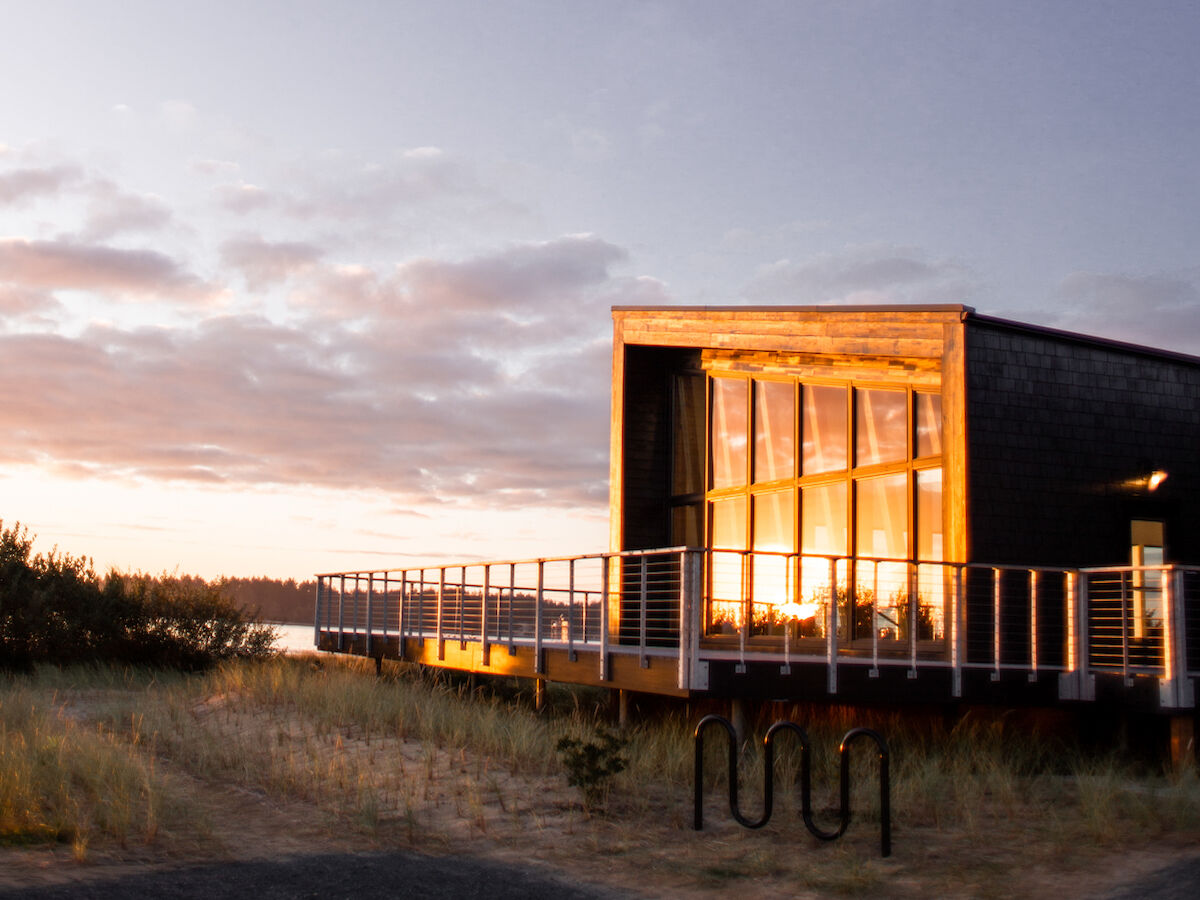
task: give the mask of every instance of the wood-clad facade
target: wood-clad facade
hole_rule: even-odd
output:
[[[705,410],[689,412],[696,428],[709,421],[713,378],[793,378],[801,384],[845,384],[851,393],[876,387],[938,394],[942,413],[943,561],[1068,566],[1128,564],[1131,519],[1163,520],[1167,537],[1166,561],[1200,562],[1200,505],[1186,502],[1200,485],[1200,359],[980,316],[964,305],[888,307],[614,308],[610,525],[612,550],[672,546],[683,533],[671,525],[672,475],[680,442],[671,380],[685,373],[705,378]],[[1153,493],[1137,481],[1157,470],[1168,474]],[[711,455],[710,434],[692,439]],[[706,488],[711,487],[711,459],[705,459]]]
[[[612,551],[677,546],[703,547],[707,558],[700,639],[714,656],[710,688],[732,693],[752,686],[742,675],[754,653],[847,658],[911,657],[910,681],[920,660],[945,660],[988,682],[976,696],[994,696],[1007,668],[1081,666],[1069,644],[1108,626],[1088,612],[1077,622],[1076,583],[1060,573],[1089,567],[1200,563],[1200,427],[1200,359],[983,316],[962,305],[892,307],[614,308],[610,524]],[[1125,672],[1143,631],[1162,643],[1162,602],[1156,593],[1121,625]],[[810,694],[798,676],[781,679],[768,667],[767,696]],[[1150,598],[1136,571],[1120,590]],[[1002,566],[1023,567],[1021,583],[1000,571]],[[1037,578],[1036,567],[1057,567],[1060,576]]]

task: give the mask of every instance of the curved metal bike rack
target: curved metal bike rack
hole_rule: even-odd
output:
[[[716,714],[705,716],[697,725],[694,735],[694,830],[703,830],[703,731],[710,726],[718,723],[725,729],[728,739],[728,782],[730,811],[734,819],[742,826],[753,829],[761,828],[769,822],[773,811],[774,787],[774,743],[777,733],[787,730],[797,735],[801,749],[801,812],[804,825],[813,836],[824,841],[836,840],[845,833],[851,818],[850,800],[849,747],[855,741],[864,737],[872,739],[877,745],[879,753],[881,839],[881,856],[888,857],[891,851],[889,753],[885,739],[871,728],[856,728],[846,732],[840,744],[840,798],[839,827],[834,831],[824,831],[814,822],[811,799],[811,746],[806,732],[799,724],[784,720],[775,722],[768,730],[764,738],[764,785],[763,814],[759,820],[750,820],[741,813],[738,800],[737,757],[737,741],[735,728],[728,719]]]

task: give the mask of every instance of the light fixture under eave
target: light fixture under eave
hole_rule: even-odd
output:
[[[1147,487],[1149,491],[1155,491],[1167,478],[1169,474],[1165,471],[1160,469],[1154,471],[1148,476],[1147,483]]]

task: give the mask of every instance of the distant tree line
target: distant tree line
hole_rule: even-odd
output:
[[[311,624],[314,616],[316,580],[298,582],[293,579],[283,580],[256,577],[252,578],[225,578],[219,582],[234,602],[249,613],[266,622]]]
[[[36,665],[100,662],[200,669],[229,658],[270,656],[273,652],[274,633],[234,598],[221,582],[210,584],[199,578],[112,573],[100,578],[89,559],[58,553],[32,553],[33,540],[20,525],[7,529],[0,520],[0,669],[27,670]]]

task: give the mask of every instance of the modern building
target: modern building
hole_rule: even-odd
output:
[[[577,558],[323,575],[319,580],[316,638],[320,646],[466,669],[693,697],[1024,704],[1113,703],[1189,718],[1195,707],[1193,680],[1200,675],[1200,568],[1200,443],[1200,358],[982,316],[966,306],[620,308],[614,309],[610,552]]]

